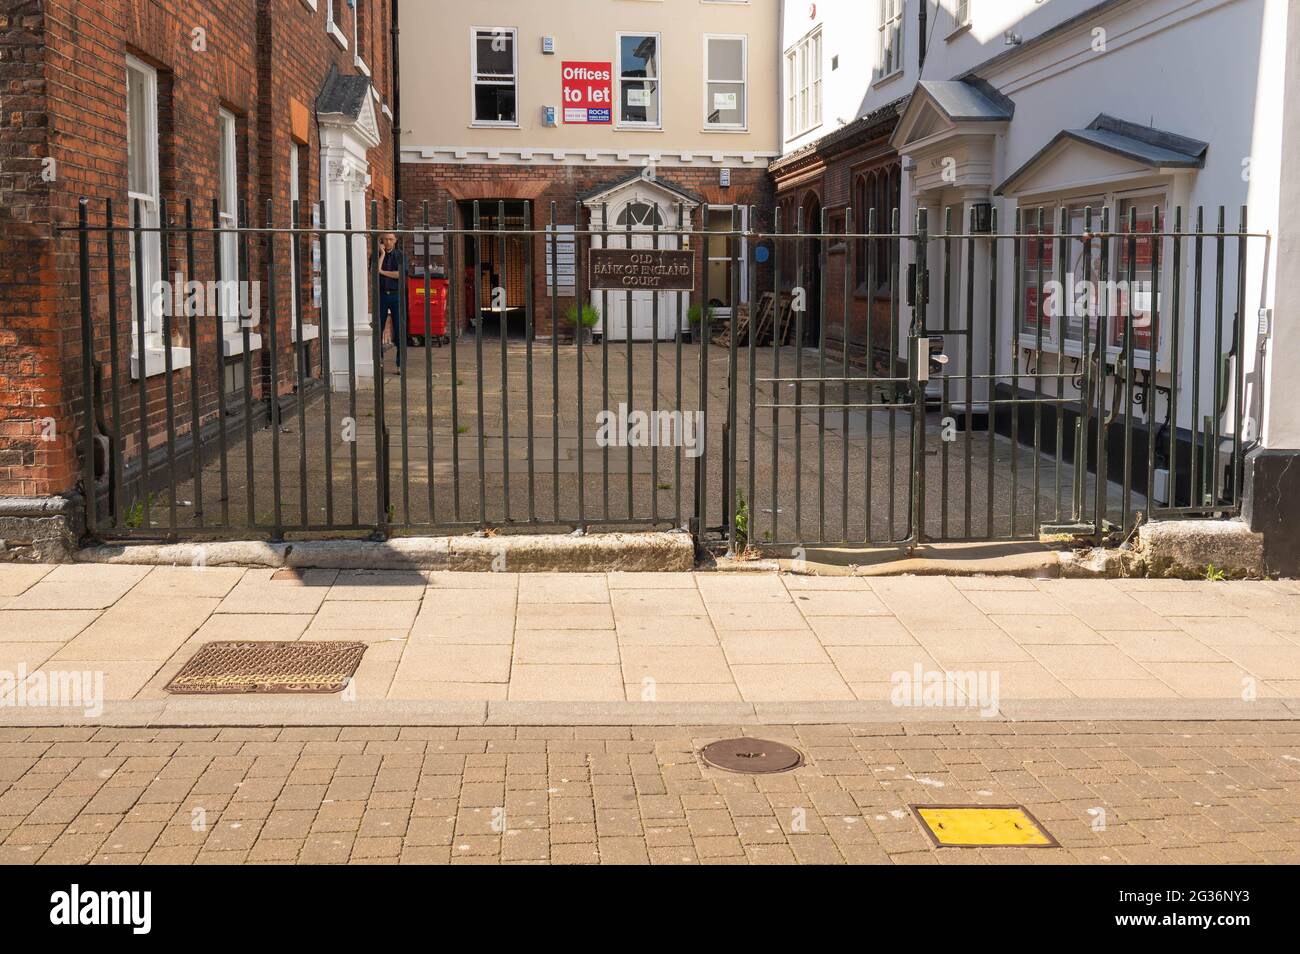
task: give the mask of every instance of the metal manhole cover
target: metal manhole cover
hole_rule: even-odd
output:
[[[281,642],[277,641],[205,643],[165,688],[168,692],[186,694],[251,693],[329,693],[343,691],[356,670],[366,647],[361,642]]]
[[[930,806],[912,805],[911,808],[921,823],[923,829],[937,847],[1059,847],[1059,843],[1026,808],[1019,805],[996,805]]]
[[[727,771],[751,774],[767,774],[787,771],[802,765],[802,754],[795,749],[779,742],[752,738],[734,738],[711,743],[700,750],[701,757],[710,765]]]

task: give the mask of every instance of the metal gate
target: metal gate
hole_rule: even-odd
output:
[[[1265,325],[1245,319],[1250,242],[1243,208],[1238,231],[1206,230],[1201,209],[1185,231],[1180,210],[1133,209],[1113,228],[1110,209],[1021,210],[1004,233],[992,208],[944,212],[940,232],[921,209],[910,232],[847,208],[812,223],[754,209],[669,206],[610,219],[607,208],[476,201],[410,215],[400,202],[387,229],[376,205],[329,220],[324,207],[289,209],[281,222],[270,204],[256,227],[243,207],[232,224],[213,202],[207,225],[193,204],[159,210],[156,227],[82,200],[78,226],[83,354],[82,475],[90,533],[103,539],[537,531],[680,527],[731,550],[826,543],[855,545],[1036,538],[1045,531],[1113,537],[1144,519],[1175,514],[1220,515],[1239,511],[1242,460],[1256,437]],[[639,292],[591,288],[594,250],[688,251],[694,277],[689,291]],[[392,348],[384,343],[378,242],[391,231],[403,249],[395,306],[408,322]],[[1077,270],[1090,282],[1116,282],[1074,314]]]

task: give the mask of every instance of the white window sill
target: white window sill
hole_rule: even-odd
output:
[[[354,58],[354,66],[364,75],[368,77],[372,75],[370,69],[362,58],[359,55]]]
[[[748,132],[747,126],[718,126],[706,124],[701,130],[702,133],[724,133],[743,134]]]
[[[243,331],[223,332],[223,357],[227,358],[243,354],[244,348]],[[252,352],[261,348],[262,338],[260,334],[249,332],[249,347]]]
[[[303,324],[303,341],[311,341],[319,338],[320,334],[319,326],[314,324]],[[291,325],[291,340],[296,343],[298,340],[298,329],[296,324]]]
[[[145,352],[145,377],[152,377],[166,373],[167,356],[163,347],[146,347]],[[172,346],[170,350],[171,368],[173,372],[191,366],[191,351],[188,347]],[[133,349],[130,358],[130,375],[133,380],[140,380],[139,355],[138,350]]]
[[[640,124],[629,123],[625,124],[616,124],[615,129],[619,131],[640,132],[663,132],[663,125]]]
[[[338,26],[332,22],[326,23],[326,32],[340,48],[346,50],[348,46],[346,37]]]
[[[315,12],[318,8],[317,0],[301,0],[302,4],[308,9]]]
[[[489,128],[520,129],[518,122],[503,122],[481,121],[471,121],[469,128]]]
[[[903,76],[904,70],[900,68],[886,75],[880,77],[872,82],[872,88],[875,89],[887,85]]]
[[[945,42],[951,42],[963,35],[971,31],[972,27],[972,23],[968,22],[957,27],[948,34],[945,38]]]

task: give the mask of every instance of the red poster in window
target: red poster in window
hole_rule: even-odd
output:
[[[563,122],[567,124],[612,124],[612,62],[562,62]]]

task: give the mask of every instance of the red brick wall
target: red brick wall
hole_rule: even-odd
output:
[[[627,166],[590,166],[408,163],[401,165],[401,194],[417,220],[422,202],[429,201],[431,222],[444,223],[448,201],[519,199],[532,201],[534,229],[544,229],[549,222],[551,201],[556,203],[556,224],[571,225],[575,223],[577,196],[594,188],[623,179],[637,170]],[[765,169],[732,169],[730,188],[720,187],[717,168],[659,168],[658,178],[703,197],[708,204],[753,206],[758,211],[751,228],[771,230],[772,188]],[[534,237],[534,289],[536,334],[548,337],[552,332],[552,303],[546,279],[546,248],[544,236]],[[572,297],[557,300],[560,317],[574,304]],[[759,288],[771,287],[766,268],[759,267]],[[561,317],[559,330],[562,334],[569,330]]]
[[[196,226],[209,227],[219,174],[219,107],[238,116],[238,187],[253,225],[264,225],[267,201],[274,203],[276,225],[288,223],[290,100],[311,108],[332,63],[345,73],[355,73],[351,14],[343,1],[336,5],[350,48],[342,51],[326,33],[324,2],[315,12],[296,0],[6,0],[0,11],[0,88],[7,90],[0,125],[0,394],[0,494],[39,495],[69,491],[77,482],[83,407],[77,237],[56,227],[75,225],[79,197],[89,197],[92,226],[105,223],[105,199],[113,200],[115,222],[126,224],[125,56],[132,53],[159,69],[160,188],[171,222],[184,225],[184,200],[193,199]],[[199,317],[196,341],[183,318],[174,321],[173,340],[193,347],[196,367],[146,379],[145,409],[152,445],[163,439],[164,404],[169,383],[175,397],[177,433],[189,430],[188,397],[197,382],[205,420],[214,416],[217,378],[218,321]],[[123,406],[123,456],[138,456],[139,390],[129,377],[130,297],[126,238],[117,239],[117,354]],[[363,55],[384,102],[392,103],[388,0],[370,0]],[[296,383],[290,329],[289,240],[276,239],[279,395],[291,391]],[[108,365],[111,351],[105,239],[101,232],[91,238],[92,298],[95,356]],[[371,153],[372,198],[389,204],[393,193],[391,125],[379,115],[383,144]],[[302,200],[319,201],[319,145],[313,115],[302,156]],[[212,278],[213,237],[197,233],[194,239],[195,277]],[[267,321],[263,316],[263,349],[254,356],[256,397],[269,393]],[[301,277],[305,323],[317,320],[311,305],[309,245],[304,239]],[[186,237],[178,233],[168,243],[171,271],[188,275]],[[265,242],[249,239],[249,278],[266,280]],[[40,175],[46,158],[53,160],[56,177],[47,183]]]

